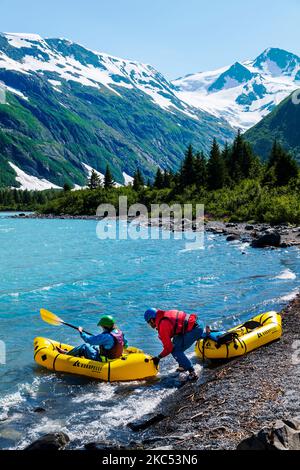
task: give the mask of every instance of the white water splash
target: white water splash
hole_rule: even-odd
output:
[[[296,298],[299,293],[300,292],[298,288],[296,288],[291,292],[286,295],[282,296],[279,300],[283,302],[290,302]]]
[[[281,272],[278,276],[275,277],[275,279],[286,280],[295,280],[297,276],[296,275],[294,272],[289,269],[285,269],[285,270]]]

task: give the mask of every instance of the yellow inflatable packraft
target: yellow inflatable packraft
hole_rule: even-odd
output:
[[[197,342],[195,349],[196,355],[202,359],[226,359],[241,356],[253,350],[280,338],[282,334],[281,317],[276,311],[270,311],[255,317],[243,324],[228,330],[228,333],[231,332],[235,333],[234,338],[229,343],[220,345],[218,342],[210,338],[202,339]]]
[[[109,382],[140,380],[157,375],[158,371],[151,360],[151,356],[147,355],[143,351],[133,347],[127,348],[121,358],[110,360],[103,358],[104,362],[90,360],[80,357],[76,357],[59,353],[56,348],[57,347],[70,351],[74,346],[63,344],[40,336],[34,339],[34,360],[40,365],[49,370],[79,375]]]

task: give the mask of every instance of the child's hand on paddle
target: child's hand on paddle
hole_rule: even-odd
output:
[[[78,330],[81,334],[83,332],[83,328],[82,327],[78,327]]]

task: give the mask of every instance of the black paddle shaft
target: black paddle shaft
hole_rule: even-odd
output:
[[[73,325],[66,322],[63,322],[63,324],[72,328],[78,330],[78,327]],[[91,336],[93,336],[93,334],[88,332],[85,330],[83,330],[83,332]]]

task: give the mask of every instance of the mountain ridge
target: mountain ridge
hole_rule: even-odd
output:
[[[299,128],[300,116],[300,112],[299,95],[296,101],[292,94],[284,100],[269,114],[255,126],[245,133],[245,137],[252,145],[255,152],[259,154],[262,158],[266,160],[276,139],[282,146],[294,156],[300,164],[300,132]]]
[[[191,74],[173,81],[179,98],[193,106],[211,113],[217,117],[223,117],[235,128],[245,131],[256,124],[293,91],[300,86],[300,57],[283,49],[269,47],[253,60],[246,60],[211,71]],[[232,76],[232,71],[236,72],[236,81],[232,80],[229,87],[224,78]],[[218,86],[214,86],[217,82]]]
[[[29,175],[49,181],[60,187],[66,182],[83,186],[87,175],[85,163],[103,174],[108,163],[111,167],[116,181],[124,184],[124,172],[131,177],[137,168],[142,169],[146,177],[152,177],[158,167],[177,170],[180,165],[186,147],[191,142],[201,150],[206,151],[215,136],[221,144],[233,137],[234,131],[225,120],[190,106],[177,96],[174,85],[152,66],[90,50],[72,41],[56,38],[42,38],[36,35],[15,33],[0,33],[0,79],[4,84],[7,94],[7,103],[0,106],[0,185],[15,185],[16,176],[10,162]]]

